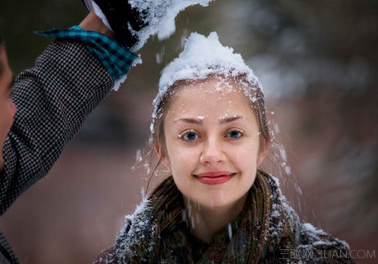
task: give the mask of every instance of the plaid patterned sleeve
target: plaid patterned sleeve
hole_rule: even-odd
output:
[[[112,76],[113,80],[117,80],[125,76],[129,70],[137,56],[116,41],[100,33],[93,31],[87,31],[78,26],[74,26],[68,29],[63,29],[44,31],[38,31],[34,33],[44,36],[55,38],[63,38],[74,39],[84,43],[88,47],[89,51],[93,53],[108,72]]]
[[[4,235],[0,232],[0,264],[19,264],[19,262],[13,250],[7,241]]]
[[[54,36],[58,38],[39,56],[34,67],[23,72],[17,77],[12,94],[12,98],[18,109],[15,118],[14,123],[5,141],[3,150],[4,168],[0,173],[0,215],[2,215],[15,200],[20,195],[37,181],[46,175],[60,155],[64,148],[79,130],[86,117],[111,91],[122,76],[126,75],[136,56],[112,40],[94,32],[87,32],[75,27],[69,30],[45,32],[45,36]],[[19,264],[18,260],[4,237],[0,231],[0,263]]]
[[[68,39],[58,39],[53,42],[38,58],[34,67],[23,72],[17,77],[12,94],[12,98],[16,105],[18,110],[16,114],[13,126],[6,139],[3,150],[3,155],[5,163],[4,169],[0,174],[0,216],[15,201],[18,196],[38,180],[46,175],[68,143],[79,130],[85,118],[110,92],[114,86],[114,82],[109,74],[83,43]]]

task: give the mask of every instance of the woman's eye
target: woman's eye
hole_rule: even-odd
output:
[[[187,141],[192,141],[200,137],[194,132],[189,132],[185,133],[183,136],[182,134],[182,138],[186,140]]]
[[[232,132],[231,130],[228,134],[227,133],[228,137],[233,138],[238,138],[242,136],[242,133],[240,131],[234,130]]]

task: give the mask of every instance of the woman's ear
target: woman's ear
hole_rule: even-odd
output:
[[[154,147],[156,153],[160,160],[163,164],[168,170],[172,170],[171,169],[170,161],[168,155],[163,155],[162,152],[161,147],[157,144],[155,144]]]
[[[261,151],[257,160],[257,167],[259,167],[265,158],[267,154],[268,150],[268,144],[266,143],[264,143],[264,149]]]

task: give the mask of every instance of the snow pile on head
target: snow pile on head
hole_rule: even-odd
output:
[[[262,87],[251,69],[246,64],[240,54],[234,53],[234,49],[222,45],[216,32],[212,32],[208,37],[206,37],[197,33],[192,33],[187,40],[183,51],[180,55],[164,68],[159,83],[159,91],[153,102],[154,108],[153,119],[153,123],[157,116],[158,106],[161,100],[167,91],[169,87],[179,80],[202,80],[213,74],[220,75],[227,77],[236,77],[241,75],[245,75],[245,80],[262,90]],[[153,126],[151,126],[151,131],[153,134]]]
[[[197,33],[192,33],[185,44],[184,50],[178,57],[165,67],[162,73],[159,84],[159,93],[164,93],[168,87],[172,85],[179,80],[197,80],[204,79],[211,74],[218,74],[226,76],[237,76],[241,74],[247,74],[247,80],[256,83],[259,81],[251,69],[246,65],[240,54],[234,53],[232,48],[224,46],[220,43],[219,38],[216,32],[212,32],[208,37],[206,37]]]
[[[167,38],[172,35],[175,31],[175,19],[178,13],[186,9],[187,7],[199,4],[202,6],[207,6],[212,0],[129,0],[129,4],[130,4],[132,8],[135,8],[145,16],[141,18],[149,25],[136,33],[140,40],[132,50],[139,50],[144,44],[150,36],[157,33],[160,40]]]

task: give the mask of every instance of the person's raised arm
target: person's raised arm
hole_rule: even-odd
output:
[[[110,92],[114,88],[115,84],[125,76],[137,56],[113,39],[114,35],[92,11],[78,26],[64,30],[57,30],[40,33],[45,35],[57,38],[37,59],[34,67],[24,71],[16,78],[11,98],[17,107],[13,125],[4,142],[1,142],[4,165],[0,175],[0,215],[4,213],[20,194],[38,180],[47,174],[67,144],[79,130],[85,118]],[[102,54],[111,54],[106,57]]]

